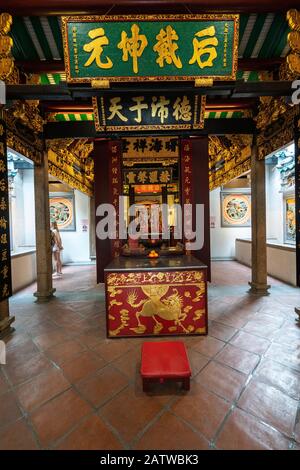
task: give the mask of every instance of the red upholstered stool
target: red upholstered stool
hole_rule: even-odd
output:
[[[190,381],[191,371],[185,346],[183,342],[179,341],[168,341],[164,342],[147,342],[142,344],[141,374],[143,381],[143,391],[147,391],[149,383],[156,381],[164,382],[165,379],[177,381],[181,381],[184,390],[190,390]]]

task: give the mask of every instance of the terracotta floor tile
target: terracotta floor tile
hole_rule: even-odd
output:
[[[10,381],[11,381],[13,385],[18,385],[24,382],[33,378],[38,375],[47,370],[53,369],[53,366],[49,360],[43,354],[37,353],[27,361],[14,365],[10,365],[10,364],[6,366],[6,372]]]
[[[263,382],[267,383],[280,390],[295,399],[300,399],[300,372],[298,372],[272,360],[267,358],[265,358],[258,367],[255,372],[255,377],[259,380]]]
[[[199,434],[194,431],[182,421],[169,412],[166,412],[150,427],[134,446],[134,449],[139,450],[162,450],[166,449],[173,450],[186,450],[191,449],[204,450],[208,450],[208,441]]]
[[[190,392],[184,393],[177,383],[154,384],[149,393],[142,393],[140,371],[140,348],[144,338],[132,338],[117,340],[106,340],[106,317],[103,284],[96,284],[96,265],[64,266],[64,276],[56,282],[58,297],[48,304],[36,304],[33,300],[34,284],[10,298],[11,310],[16,317],[16,332],[6,337],[8,363],[5,368],[24,395],[23,399],[38,421],[40,434],[49,447],[62,445],[77,448],[98,448],[119,446],[118,431],[128,446],[161,447],[166,439],[175,449],[194,441],[199,448],[205,448],[209,439],[216,434],[229,448],[260,445],[264,448],[285,448],[287,440],[280,434],[289,429],[291,438],[298,439],[299,443],[291,442],[291,447],[300,447],[299,424],[293,429],[294,397],[298,397],[298,376],[300,372],[299,329],[295,323],[294,305],[300,305],[300,291],[273,279],[270,296],[256,298],[245,292],[252,273],[247,267],[234,262],[212,262],[212,282],[209,286],[209,337],[179,337],[187,345],[193,374],[199,373],[192,380]],[[239,395],[245,376],[236,367],[248,372],[256,355],[265,357],[253,370],[255,382],[263,384],[262,399],[248,397],[249,412],[243,411],[238,407],[231,418],[226,419],[228,408]],[[26,447],[22,440],[28,438],[32,445],[32,425],[29,415],[24,424],[21,416],[0,430],[14,428],[16,433],[8,434],[8,441],[12,440],[11,447]],[[85,391],[99,408],[95,421],[84,415],[73,424],[72,419],[77,419],[76,411],[92,404],[82,405],[86,400],[76,386],[85,386]],[[54,371],[59,374],[60,370],[74,382],[74,388],[63,389],[70,380],[57,385],[57,379],[40,380],[48,371],[43,369],[43,356],[51,362]],[[5,394],[13,397],[14,391],[7,389],[6,375],[0,374],[0,400]],[[176,405],[185,417],[173,416],[172,410]],[[75,394],[81,401],[76,408],[76,400],[64,398]],[[121,376],[126,388],[118,390],[118,380]],[[105,415],[101,418],[105,410],[113,424],[107,424]],[[10,403],[11,419],[15,419],[14,406]],[[54,424],[56,415],[61,415],[56,429]],[[148,341],[165,341],[167,338],[152,338]],[[218,362],[223,355],[231,363]],[[239,433],[239,439],[231,440],[231,434]],[[33,336],[39,342],[39,347],[32,341]],[[115,394],[111,401],[102,401]],[[274,388],[271,394],[268,387]],[[244,431],[237,430],[244,426]]]
[[[34,338],[34,341],[40,350],[46,350],[56,345],[64,342],[68,340],[68,337],[66,337],[65,333],[59,329],[60,330],[53,330],[38,336]]]
[[[1,395],[7,392],[8,391],[10,386],[9,385],[4,375],[1,370],[1,367],[5,367],[4,366],[0,366],[0,395]]]
[[[141,352],[139,348],[135,348],[125,353],[120,357],[114,361],[113,361],[112,365],[119,370],[124,374],[131,380],[135,380],[136,377],[140,375],[141,356]]]
[[[0,427],[7,425],[15,421],[21,417],[22,415],[21,411],[17,403],[17,401],[14,395],[11,391],[1,395],[0,404]]]
[[[230,404],[225,401],[196,383],[194,383],[188,395],[180,397],[176,403],[170,409],[177,415],[188,422],[210,441],[216,433],[230,408]]]
[[[106,339],[93,348],[94,352],[95,352],[105,359],[105,361],[110,362],[114,360],[130,350],[133,346],[129,340],[125,339],[126,340],[120,339]]]
[[[111,431],[101,419],[100,417],[93,415],[85,420],[61,441],[56,448],[62,450],[118,450],[123,448]]]
[[[52,322],[45,320],[47,321],[42,321],[32,326],[28,326],[26,323],[26,327],[29,335],[33,338],[34,338],[43,334],[46,334],[50,332],[58,330],[58,326],[56,325]]]
[[[249,320],[253,315],[253,313],[248,311],[243,313],[240,311],[237,313],[231,313],[231,312],[218,318],[218,322],[223,324],[227,326],[239,329],[246,325]]]
[[[259,310],[253,319],[254,320],[258,323],[263,324],[270,325],[272,324],[278,328],[279,328],[284,324],[285,320],[286,319],[284,315],[276,315],[271,314],[263,313]]]
[[[22,385],[17,388],[16,391],[17,396],[21,404],[25,410],[30,411],[46,402],[70,387],[70,385],[63,375],[61,371],[54,368],[51,370],[43,373]]]
[[[83,344],[90,348],[94,347],[102,341],[103,341],[103,336],[99,328],[95,329],[95,328],[87,330],[82,333],[80,330],[81,327],[77,325],[76,328],[78,329],[78,333],[81,333],[76,336],[76,339],[82,343]]]
[[[0,450],[34,450],[38,449],[37,443],[36,443],[32,433],[26,422],[22,419],[15,422],[6,427],[0,429]]]
[[[159,401],[148,395],[130,386],[120,393],[101,409],[100,414],[105,417],[120,434],[127,443],[131,442],[136,435],[158,414],[162,407]]]
[[[66,362],[71,360],[75,358],[82,352],[87,348],[84,345],[74,339],[70,339],[47,350],[46,355],[59,366]]]
[[[255,317],[248,322],[243,328],[244,331],[269,339],[272,339],[279,330],[283,322],[282,320],[276,321],[275,318],[269,315],[262,315],[258,313]]]
[[[262,420],[276,429],[290,436],[291,436],[294,429],[295,421],[297,412],[298,402],[284,394],[280,391],[269,385],[253,379],[246,389],[243,393],[237,405],[246,411],[247,411],[255,415]]]
[[[287,309],[281,305],[277,302],[275,302],[270,299],[270,303],[269,301],[266,305],[264,305],[260,308],[258,313],[261,314],[265,314],[270,315],[275,318],[283,318],[287,316],[288,309]]]
[[[101,358],[95,353],[91,351],[84,351],[80,356],[74,359],[63,364],[61,367],[65,376],[71,383],[75,383],[85,378],[105,366],[105,361]]]
[[[29,361],[33,356],[40,352],[32,340],[30,338],[20,344],[16,344],[12,349],[8,348],[6,350],[6,361],[7,365],[15,365]]]
[[[260,360],[259,356],[255,354],[249,352],[235,347],[228,344],[223,350],[218,353],[215,359],[220,362],[225,364],[245,374],[251,373]]]
[[[98,407],[111,398],[124,388],[127,385],[128,381],[123,375],[111,366],[107,366],[102,369],[94,375],[90,377],[83,381],[79,382],[76,386],[84,398],[90,402],[94,407]]]
[[[73,390],[69,389],[52,400],[40,407],[32,413],[30,418],[32,422],[42,446],[47,447],[52,442],[60,438],[85,416],[92,412],[92,408]]]
[[[300,442],[300,416],[299,419],[295,427],[295,432],[294,430],[295,435],[295,439],[299,444]]]
[[[285,324],[274,337],[274,342],[288,345],[293,344],[297,345],[300,344],[300,328],[299,324],[298,324],[293,321],[295,323],[291,326],[285,327]]]
[[[32,345],[31,339],[27,333],[20,333],[17,331],[15,331],[10,334],[4,337],[3,340],[5,342],[6,346],[6,351],[7,353],[11,351],[16,347],[20,347],[30,343]]]
[[[241,373],[216,362],[212,361],[195,377],[195,381],[216,394],[228,400],[232,401],[237,399],[243,388],[247,379],[247,375]]]
[[[295,369],[300,372],[300,362],[299,345],[288,345],[282,344],[272,343],[270,347],[266,353],[266,356],[269,357],[275,361],[287,366],[288,367]]]
[[[225,345],[225,343],[224,342],[212,337],[208,336],[206,337],[198,337],[190,338],[191,341],[190,346],[193,349],[208,357],[212,357],[216,355]]]
[[[229,341],[232,337],[238,330],[234,328],[221,324],[223,323],[219,323],[216,321],[212,321],[209,327],[209,335],[223,341]]]
[[[68,327],[69,324],[80,324],[80,323],[83,319],[83,317],[73,311],[69,309],[59,309],[59,310],[55,312],[52,316],[52,320],[57,326],[62,327]]]
[[[203,355],[197,351],[191,348],[187,350],[187,352],[192,372],[192,377],[195,377],[206,365],[209,361],[208,357]]]
[[[225,424],[216,442],[217,448],[225,450],[276,450],[287,450],[289,446],[290,441],[279,432],[260,422],[252,416],[239,409],[234,409]]]
[[[230,343],[235,346],[253,353],[261,355],[265,353],[271,343],[267,339],[250,334],[243,331],[239,331],[235,337],[230,340]]]

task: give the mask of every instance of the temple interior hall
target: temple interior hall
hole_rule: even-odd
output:
[[[64,458],[69,466],[78,461],[98,464],[101,455],[144,455],[149,451],[194,452],[197,457],[223,456],[222,451],[289,450],[300,450],[300,10],[298,1],[190,0],[187,4],[179,0],[43,0],[0,0],[0,463],[18,458],[22,465],[49,459],[52,465]]]

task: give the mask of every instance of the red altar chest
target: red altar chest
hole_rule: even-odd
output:
[[[107,317],[107,337],[149,336],[207,335],[207,295],[206,266],[192,256],[180,256],[171,258],[146,259],[118,257],[105,268],[106,307]]]

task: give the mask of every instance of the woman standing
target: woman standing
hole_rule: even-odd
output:
[[[52,250],[55,262],[56,267],[56,271],[53,275],[54,277],[61,276],[62,274],[62,265],[60,253],[63,249],[61,238],[58,227],[57,222],[52,222],[51,226],[53,243],[52,246]]]

